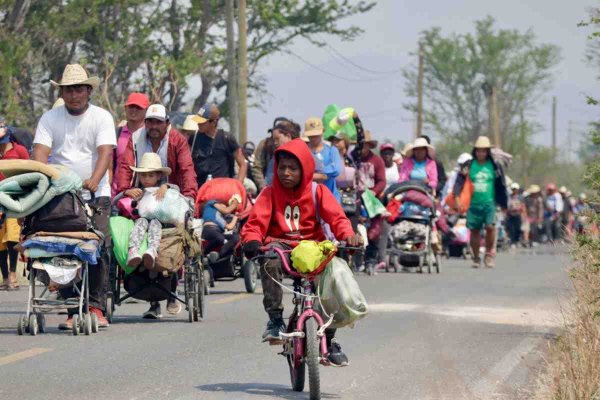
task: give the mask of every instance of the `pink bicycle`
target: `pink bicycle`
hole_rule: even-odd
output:
[[[294,309],[289,318],[285,333],[282,333],[283,343],[283,350],[280,354],[286,357],[289,365],[292,390],[300,392],[304,390],[305,382],[305,370],[308,366],[309,387],[311,400],[317,400],[321,398],[320,385],[319,364],[329,367],[328,350],[326,342],[325,331],[332,322],[332,318],[326,322],[313,307],[313,299],[317,297],[317,293],[314,281],[336,254],[337,248],[331,251],[326,258],[316,270],[308,274],[302,274],[290,267],[288,259],[291,251],[269,246],[260,248],[264,254],[257,258],[281,259],[284,273],[292,277],[294,282],[294,295],[293,299]],[[353,248],[344,247],[352,251]]]

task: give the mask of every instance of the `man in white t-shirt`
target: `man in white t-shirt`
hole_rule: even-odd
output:
[[[34,140],[33,159],[47,164],[50,155],[53,163],[69,167],[83,179],[83,188],[95,194],[94,204],[96,211],[93,221],[97,229],[104,233],[107,245],[111,239],[108,229],[108,220],[110,213],[110,199],[111,191],[108,179],[108,169],[111,163],[113,151],[116,145],[116,137],[113,118],[109,112],[89,103],[91,92],[99,86],[98,77],[88,77],[87,72],[78,64],[66,65],[61,82],[50,82],[59,88],[60,94],[64,101],[64,105],[51,109],[43,114],[38,124]],[[104,253],[98,264],[89,270],[90,301],[90,311],[98,316],[99,326],[107,328],[108,324],[103,312],[106,302],[106,291],[108,276],[108,265]],[[72,329],[72,316],[70,312],[67,322],[59,325],[59,329]],[[71,297],[70,289],[64,289],[63,297]]]

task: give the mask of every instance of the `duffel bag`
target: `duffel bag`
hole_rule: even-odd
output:
[[[182,225],[179,225],[174,228],[168,228],[162,229],[161,240],[156,263],[155,270],[160,272],[165,271],[172,273],[178,271],[183,266],[185,259],[185,250],[184,246],[185,240],[184,235],[185,233]]]
[[[45,205],[25,219],[25,235],[41,231],[48,232],[78,232],[87,231],[92,228],[86,211],[85,204],[77,193],[67,192],[56,196]]]

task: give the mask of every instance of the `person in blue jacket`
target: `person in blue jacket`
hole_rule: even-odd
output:
[[[337,188],[336,179],[342,171],[343,163],[338,151],[336,147],[323,140],[324,128],[321,118],[313,117],[306,120],[304,136],[313,155],[315,162],[315,172],[313,176],[313,181],[324,184],[332,193],[340,205],[341,203],[341,196]]]

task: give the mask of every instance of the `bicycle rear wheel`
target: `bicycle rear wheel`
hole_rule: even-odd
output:
[[[308,368],[310,399],[313,400],[321,400],[320,386],[319,363],[319,348],[320,340],[317,334],[317,324],[315,318],[309,318],[306,322],[306,342],[305,353],[306,363]]]
[[[294,343],[298,340],[306,340],[304,339],[292,339],[292,340],[284,342],[284,351],[287,355],[287,359],[290,372],[290,376],[292,388],[294,391],[301,392],[304,390],[305,382],[305,365],[304,360],[296,359],[294,353]],[[290,318],[287,331],[288,333],[293,332],[296,321],[294,318]]]

